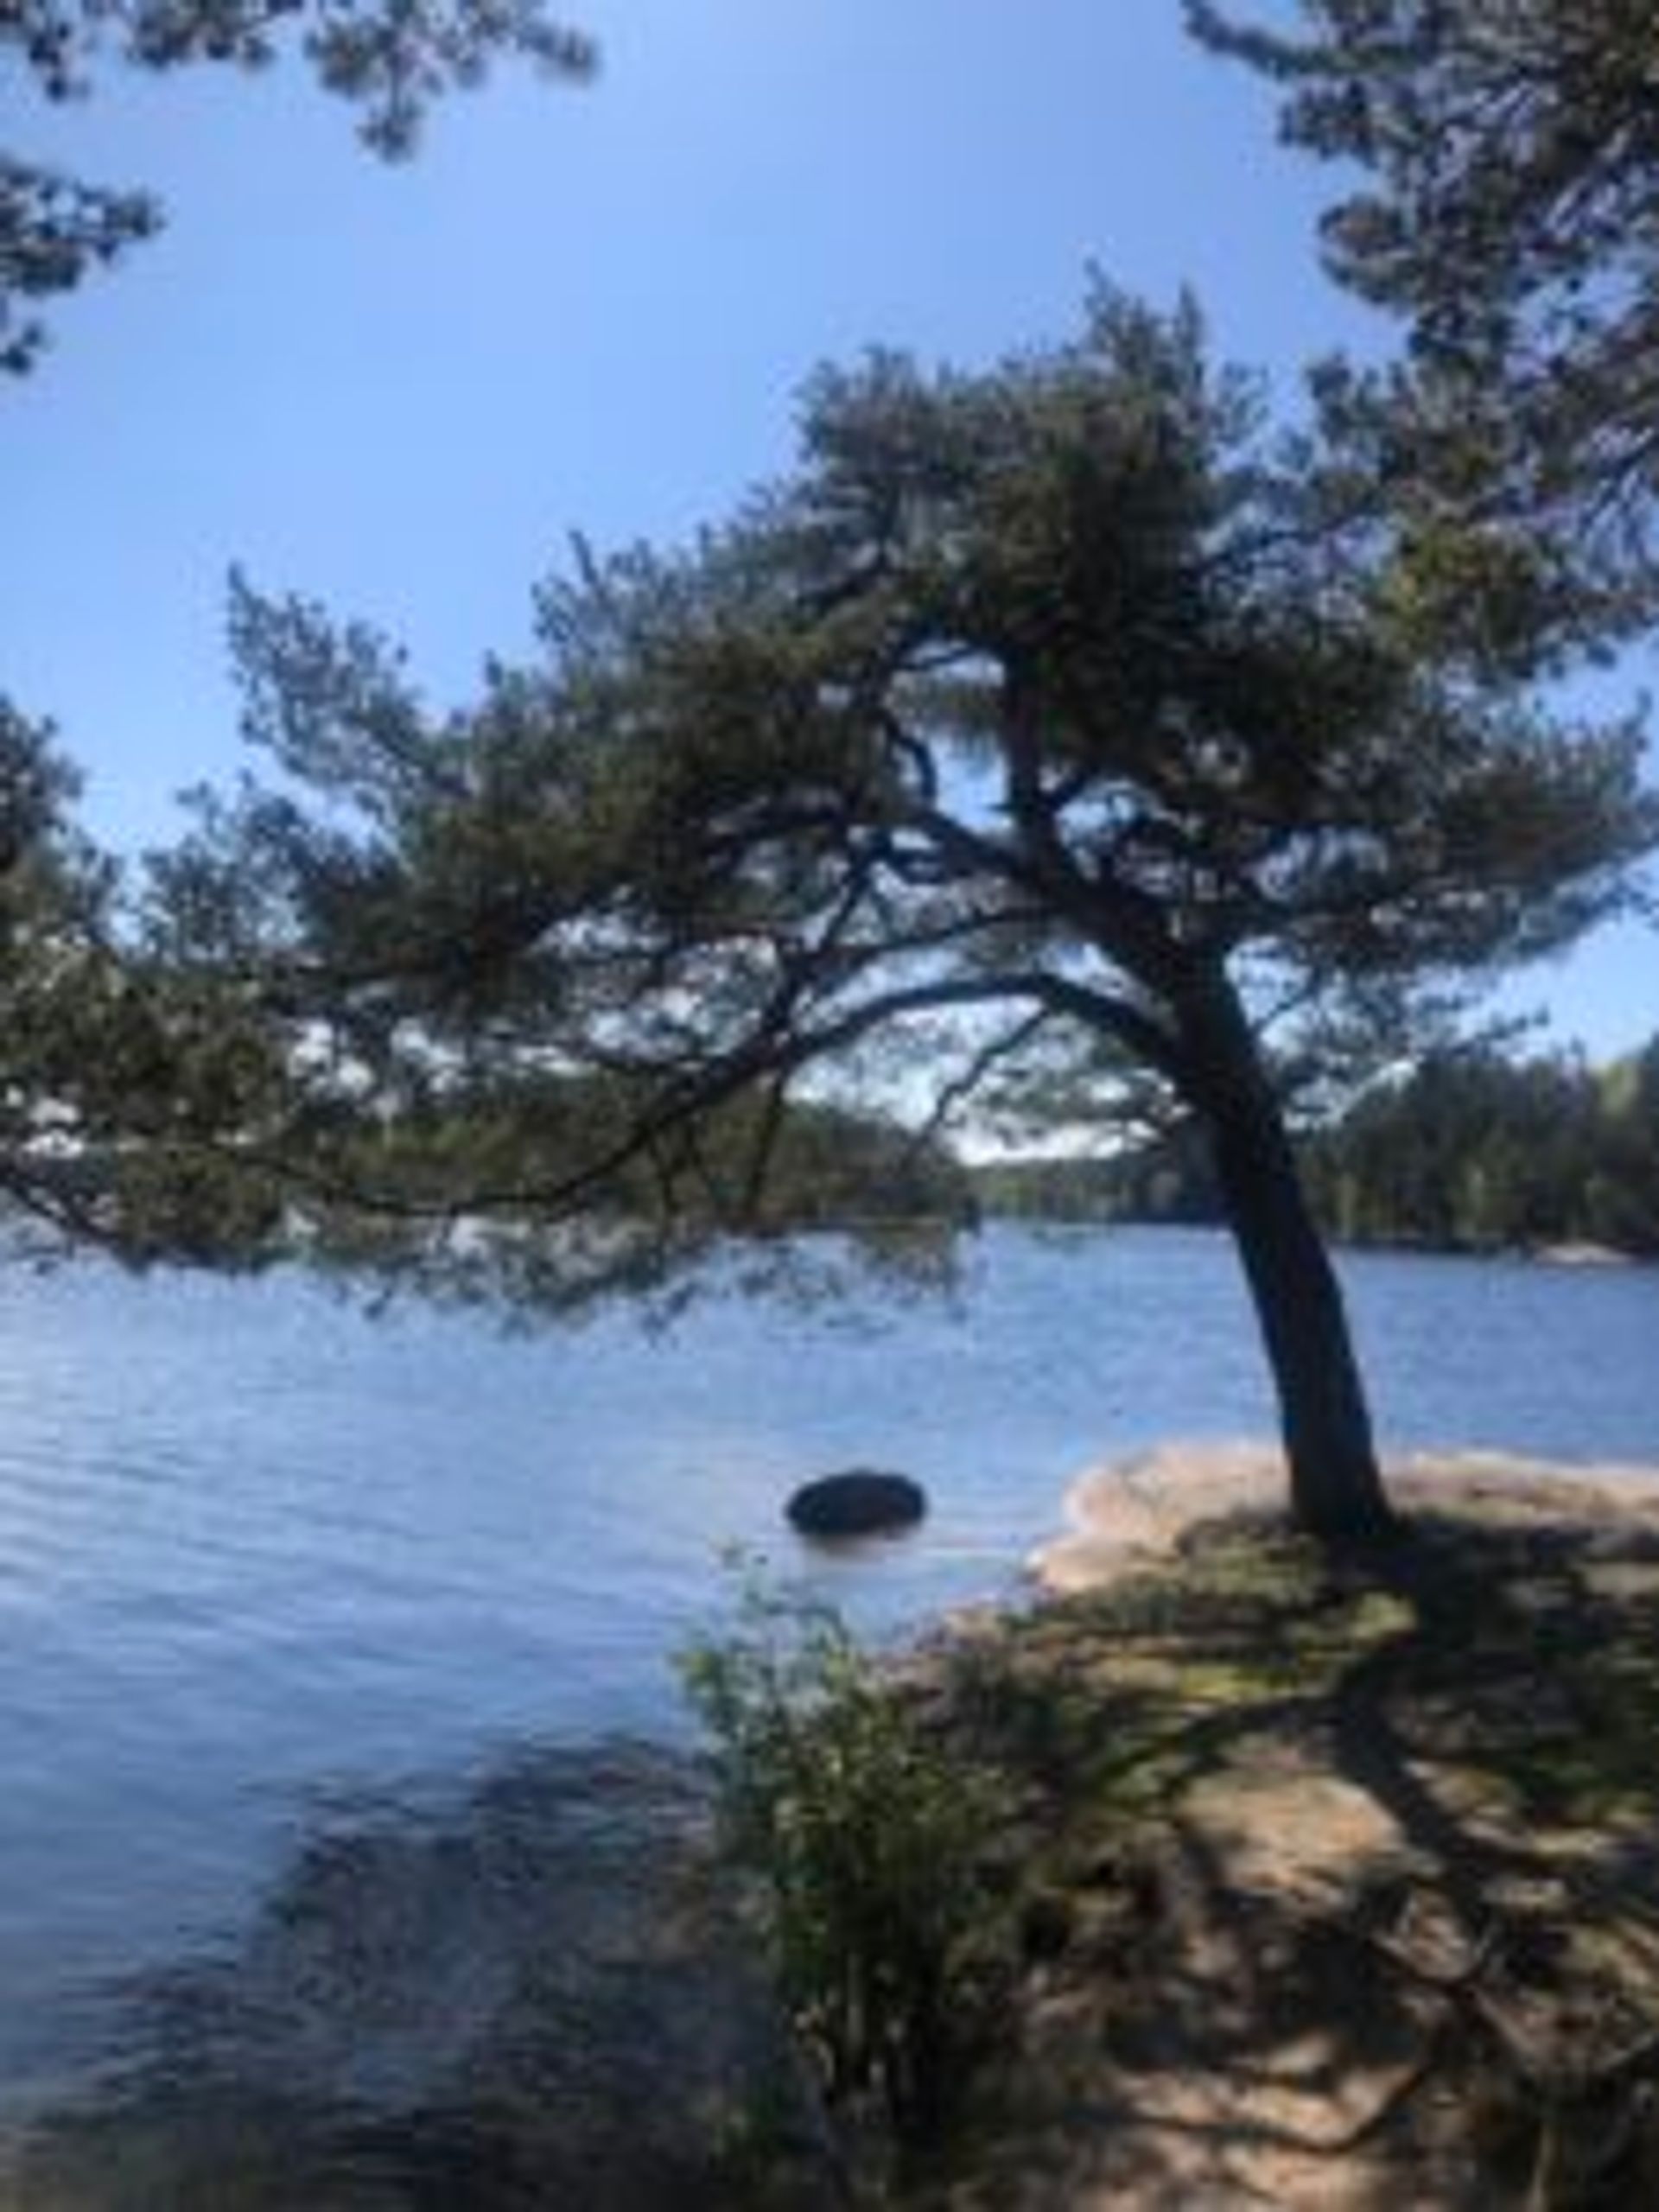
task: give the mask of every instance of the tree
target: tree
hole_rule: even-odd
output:
[[[1374,1085],[1311,1145],[1306,1164],[1315,1202],[1337,1234],[1356,1241],[1486,1249],[1598,1243],[1642,1255],[1659,1249],[1659,1047],[1650,1046],[1597,1071],[1574,1055],[1516,1060],[1486,1046],[1427,1054],[1405,1077]]]
[[[232,613],[251,734],[274,755],[282,779],[208,809],[198,834],[157,865],[156,945],[188,971],[233,977],[287,1024],[306,1072],[278,1166],[314,1218],[370,1222],[425,1267],[498,1246],[514,1279],[574,1295],[629,1267],[690,1268],[733,1230],[787,1230],[768,1195],[768,1136],[791,1097],[875,1094],[937,1130],[985,1098],[1006,1105],[1031,1085],[1108,1112],[1128,1069],[1145,1071],[1205,1124],[1276,1382],[1297,1516],[1332,1537],[1377,1529],[1389,1516],[1338,1287],[1303,1197],[1264,1037],[1277,1027],[1305,1057],[1339,1031],[1391,1035],[1439,989],[1558,945],[1619,901],[1624,865],[1659,837],[1633,727],[1575,732],[1423,658],[1378,610],[1375,573],[1320,524],[1295,456],[1276,454],[1249,381],[1209,367],[1194,310],[1166,319],[1102,292],[1076,342],[978,374],[928,373],[890,353],[817,378],[806,397],[801,466],[682,555],[578,556],[539,601],[544,666],[493,670],[476,707],[434,721],[385,642],[301,602],[238,594]],[[461,1098],[514,1101],[527,1148],[434,1161],[408,1134]],[[740,1167],[706,1140],[736,1105],[752,1133]]]
[[[496,55],[512,54],[567,79],[586,78],[595,67],[595,49],[586,35],[548,20],[539,0],[139,0],[117,6],[105,0],[16,0],[0,13],[0,66],[10,61],[49,100],[63,102],[88,92],[99,67],[110,60],[155,72],[204,63],[259,68],[296,43],[325,88],[360,108],[360,136],[377,154],[395,159],[412,150],[427,106],[444,91],[476,84]],[[0,371],[25,371],[37,357],[44,333],[31,304],[73,288],[91,269],[108,264],[159,227],[161,211],[149,194],[86,184],[36,163],[0,152]]]
[[[1206,44],[1252,67],[1281,89],[1282,137],[1359,178],[1323,216],[1325,260],[1338,281],[1408,322],[1408,359],[1370,376],[1326,370],[1332,406],[1417,516],[1434,556],[1450,567],[1440,598],[1450,607],[1467,591],[1473,522],[1509,583],[1528,579],[1524,619],[1510,623],[1510,642],[1535,650],[1601,638],[1652,619],[1659,569],[1659,79],[1652,0],[1504,0],[1503,6],[1451,5],[1445,0],[1303,0],[1294,33],[1224,0],[1187,0],[1188,20]],[[1463,525],[1450,537],[1429,527],[1437,515]]]
[[[53,733],[0,697],[0,1190],[9,1236],[27,1223],[35,1252],[92,1243],[136,1262],[162,1256],[244,1265],[276,1249],[283,1222],[276,1192],[249,1166],[245,1150],[289,1095],[288,1074],[245,1007],[219,988],[207,997],[142,954],[117,925],[114,872],[70,825],[75,778],[56,751]],[[21,0],[0,11],[0,57],[50,101],[81,96],[107,60],[159,72],[199,62],[259,67],[296,43],[325,87],[357,105],[365,142],[388,159],[411,151],[427,105],[443,91],[475,83],[493,55],[512,53],[565,78],[589,74],[595,58],[589,41],[549,21],[534,0]],[[160,212],[148,194],[92,186],[0,153],[0,374],[29,369],[44,340],[33,304],[62,293],[157,227]]]
[[[281,1100],[284,1071],[249,1007],[238,1013],[222,988],[207,995],[168,977],[116,938],[113,870],[72,830],[67,815],[75,780],[54,749],[51,733],[0,701],[0,1198],[7,1210],[8,1247],[48,1257],[72,1245],[101,1247],[134,1262],[165,1257],[245,1265],[276,1249],[276,1192],[238,1161],[222,1161],[217,1145],[228,1131],[259,1134],[262,1108]]]

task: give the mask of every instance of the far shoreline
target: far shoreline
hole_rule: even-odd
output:
[[[1573,1238],[1529,1245],[1438,1242],[1406,1236],[1364,1238],[1328,1236],[1328,1249],[1338,1253],[1491,1262],[1587,1272],[1659,1269],[1659,1254]],[[1185,1219],[1121,1214],[1052,1214],[986,1210],[979,1225],[1021,1228],[1037,1231],[1171,1231],[1230,1236],[1230,1224],[1223,1218]]]

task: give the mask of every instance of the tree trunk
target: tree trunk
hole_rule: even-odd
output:
[[[1292,1516],[1300,1527],[1326,1541],[1364,1540],[1387,1532],[1394,1520],[1378,1470],[1367,1405],[1339,1285],[1319,1229],[1312,1217],[1280,1107],[1262,1065],[1255,1041],[1231,986],[1221,978],[1186,1014],[1182,1031],[1195,1077],[1193,1099],[1209,1124],[1219,1180],[1273,1372],[1288,1466]]]

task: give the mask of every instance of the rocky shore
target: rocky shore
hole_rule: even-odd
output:
[[[1206,1441],[1168,1444],[1086,1471],[1069,1489],[1063,1506],[1068,1532],[1037,1551],[1029,1565],[1040,1587],[1059,1596],[1103,1586],[1138,1564],[1174,1554],[1189,1532],[1205,1522],[1242,1517],[1269,1523],[1282,1514],[1287,1484],[1283,1460],[1277,1450],[1262,1443]],[[1390,1494],[1405,1516],[1466,1514],[1506,1527],[1659,1521],[1659,1465],[1603,1462],[1575,1466],[1504,1452],[1466,1450],[1399,1456],[1384,1469]]]
[[[1659,2196],[1659,1468],[1567,1468],[1489,1453],[1426,1454],[1391,1470],[1408,1531],[1385,1558],[1336,1564],[1285,1529],[1276,1457],[1255,1446],[1172,1446],[1084,1477],[1067,1499],[1071,1530],[1033,1563],[1048,1597],[1027,1612],[978,1623],[958,1658],[954,1703],[965,1749],[1014,1779],[1024,1924],[1035,1927],[958,2142],[906,2203],[963,2212],[1275,2205],[1285,2212],[1618,2212]]]

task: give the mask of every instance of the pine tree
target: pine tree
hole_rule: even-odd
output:
[[[383,1264],[499,1273],[514,1295],[559,1295],[695,1268],[722,1237],[792,1225],[771,1183],[771,1147],[791,1101],[865,1098],[909,1109],[924,1135],[1033,1090],[1104,1116],[1136,1070],[1205,1125],[1277,1384],[1296,1512],[1309,1529],[1344,1537],[1387,1522],[1365,1400],[1336,1280],[1303,1195],[1276,1086],[1273,1039],[1306,1065],[1335,1037],[1392,1039],[1449,985],[1560,944],[1621,899],[1627,866],[1659,836],[1633,728],[1577,732],[1432,656],[1390,614],[1388,558],[1326,527],[1314,471],[1274,446],[1250,382],[1210,366],[1195,311],[1162,317],[1102,292],[1077,340],[978,374],[927,373],[893,354],[818,378],[806,397],[800,466],[683,554],[579,555],[541,598],[542,665],[494,670],[474,709],[434,721],[385,642],[302,603],[239,595],[234,623],[251,729],[281,774],[209,817],[158,875],[158,943],[201,975],[233,975],[288,1027],[306,1092],[273,1165],[324,1238],[359,1236]]]

